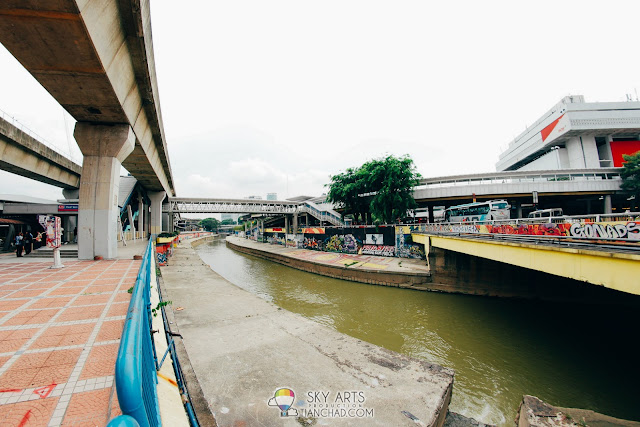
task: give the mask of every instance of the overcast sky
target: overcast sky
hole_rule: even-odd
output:
[[[500,152],[522,131],[567,94],[583,94],[588,101],[623,101],[640,87],[637,23],[640,1],[482,1],[427,2],[423,1],[210,1],[168,2],[152,1],[152,27],[162,114],[178,196],[241,197],[277,192],[280,199],[302,194],[321,195],[330,175],[384,154],[411,155],[423,177],[493,171]],[[0,47],[0,109],[80,161],[81,155],[72,137],[74,121],[4,48]],[[56,199],[61,197],[61,190],[0,171],[0,192]]]

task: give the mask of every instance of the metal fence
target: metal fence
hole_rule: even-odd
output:
[[[119,404],[124,416],[129,416],[136,420],[137,424],[127,417],[117,417],[108,424],[112,426],[161,426],[161,421],[157,393],[156,357],[151,330],[150,286],[151,268],[155,267],[153,255],[153,242],[150,240],[143,258],[142,264],[138,274],[128,310],[115,367],[115,381]]]

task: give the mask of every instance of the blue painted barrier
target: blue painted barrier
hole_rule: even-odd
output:
[[[127,415],[120,415],[110,421],[107,425],[107,427],[140,427],[139,423],[132,417]]]
[[[156,388],[157,382],[155,348],[152,337],[151,328],[150,285],[151,268],[155,268],[153,242],[150,240],[144,255],[142,264],[138,273],[128,310],[115,367],[115,381],[118,400],[123,414],[132,417],[140,427],[150,427],[161,426],[160,415]],[[123,423],[115,425],[125,427],[136,426],[126,419],[118,421]],[[117,416],[112,422],[121,419]]]

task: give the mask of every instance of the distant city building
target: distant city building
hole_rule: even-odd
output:
[[[256,200],[262,200],[262,196],[256,195],[251,195],[253,196],[249,196],[245,199]]]
[[[266,200],[271,201],[278,200],[277,197],[277,193],[267,193],[267,195]]]
[[[221,216],[221,221],[223,221],[227,219],[230,219],[237,223],[239,217],[243,215],[242,214],[238,214],[222,213]]]
[[[622,167],[623,154],[632,154],[640,150],[640,102],[604,102],[586,103],[582,94],[565,97],[531,126],[511,142],[506,150],[499,157],[496,167],[497,171],[524,170],[589,169],[607,167]]]

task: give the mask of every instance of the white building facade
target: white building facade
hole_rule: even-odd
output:
[[[590,169],[609,167],[622,167],[623,154],[632,154],[640,150],[640,102],[605,102],[587,103],[582,95],[573,95],[564,98],[509,144],[508,148],[499,157],[496,167],[497,171],[528,170]]]

